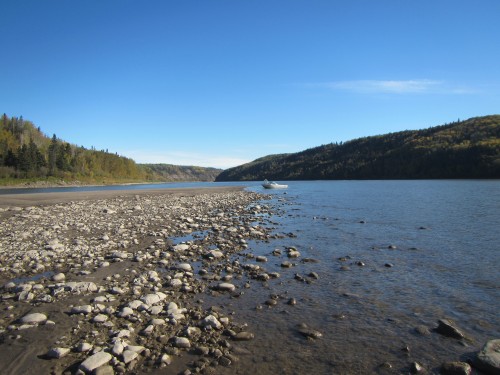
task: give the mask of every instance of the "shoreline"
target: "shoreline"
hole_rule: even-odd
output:
[[[31,206],[46,205],[86,200],[107,199],[122,196],[124,197],[152,195],[154,196],[163,194],[175,196],[184,195],[210,194],[220,192],[234,192],[243,190],[245,187],[235,186],[218,186],[214,187],[180,188],[139,189],[137,190],[109,190],[76,192],[60,192],[38,193],[16,194],[0,194],[0,209],[6,209],[10,207],[19,207],[23,208]]]
[[[19,207],[0,219],[0,362],[0,366],[10,374],[45,373],[91,373],[100,366],[107,373],[136,373],[162,371],[182,372],[187,369],[204,369],[212,371],[236,362],[238,353],[246,353],[245,342],[253,339],[252,327],[220,307],[228,304],[226,297],[237,297],[253,274],[230,259],[247,248],[247,240],[269,240],[269,229],[262,227],[260,215],[271,216],[271,207],[255,203],[266,196],[244,191],[242,187],[220,188],[172,189],[31,194],[2,199],[3,205],[15,203]],[[193,236],[191,240],[173,243],[172,239]],[[97,357],[99,364],[88,364]]]

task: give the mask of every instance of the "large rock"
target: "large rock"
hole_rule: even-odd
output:
[[[441,366],[440,373],[444,375],[470,375],[472,371],[471,367],[468,363],[462,362],[449,362],[445,363]]]
[[[440,319],[438,322],[438,326],[435,331],[445,336],[454,338],[459,339],[464,339],[465,337],[464,333],[457,327],[456,327],[454,323],[447,319]]]
[[[477,355],[475,363],[475,366],[487,374],[491,374],[500,375],[500,339],[494,339],[488,341]]]
[[[47,321],[47,317],[45,314],[39,313],[32,313],[25,316],[20,319],[20,323],[24,324],[28,324],[31,325],[44,323]]]
[[[111,354],[101,351],[89,357],[81,363],[79,369],[85,372],[86,373],[91,373],[96,369],[100,367],[105,365],[112,360],[113,356]]]

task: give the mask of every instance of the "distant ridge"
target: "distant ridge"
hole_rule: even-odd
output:
[[[193,166],[181,166],[169,164],[139,164],[139,166],[145,169],[149,173],[153,175],[155,179],[163,181],[200,181],[209,182],[214,181],[217,176],[222,172],[222,169]]]
[[[246,164],[225,170],[217,176],[216,181],[235,181],[271,179],[276,180],[321,180],[354,179],[469,179],[479,178],[494,179],[500,178],[500,115],[489,115],[420,130],[405,131],[361,138],[338,144],[331,143],[292,154],[269,155]]]

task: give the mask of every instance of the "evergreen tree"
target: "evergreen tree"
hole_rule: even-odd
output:
[[[49,173],[50,175],[54,175],[56,171],[56,165],[58,153],[58,143],[57,138],[55,134],[54,133],[50,144],[48,150],[48,163]]]

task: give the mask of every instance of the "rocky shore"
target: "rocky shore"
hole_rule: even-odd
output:
[[[35,200],[4,201],[0,214],[0,353],[0,366],[7,374],[85,374],[148,373],[169,366],[169,373],[215,373],[218,366],[231,366],[245,350],[245,342],[253,339],[252,326],[216,305],[210,306],[204,301],[223,294],[238,298],[250,279],[263,280],[280,277],[275,273],[268,274],[263,267],[241,264],[231,256],[245,250],[249,240],[268,240],[272,235],[265,225],[272,213],[272,207],[261,203],[264,195],[232,190],[219,192],[185,191],[123,195],[98,199],[94,196],[73,200],[54,196],[36,201],[46,205],[28,205]],[[12,202],[23,203],[19,206],[6,206]]]
[[[254,372],[273,374],[329,373],[496,374],[500,371],[500,340],[489,340],[479,353],[463,355],[463,348],[478,344],[450,319],[438,319],[437,326],[425,325],[397,332],[385,329],[367,336],[369,328],[364,322],[355,326],[355,319],[367,320],[368,324],[381,318],[370,311],[378,302],[349,292],[350,283],[342,284],[350,272],[367,268],[364,262],[345,256],[324,263],[311,257],[311,249],[294,245],[304,232],[283,233],[279,220],[295,211],[282,207],[290,203],[284,198],[247,192],[235,187],[193,189],[169,189],[4,195],[0,196],[0,372],[8,374],[248,374]],[[335,296],[332,303],[319,304],[312,294],[328,290],[324,297]],[[382,348],[376,351],[356,351],[376,341]],[[400,322],[382,315],[391,325]],[[328,280],[330,274],[337,275],[335,284]],[[390,245],[387,250],[396,251],[396,246]]]

